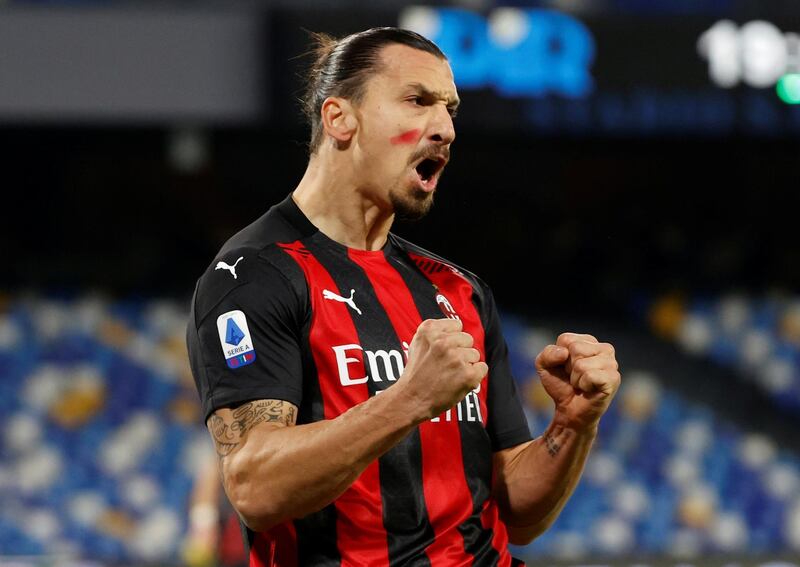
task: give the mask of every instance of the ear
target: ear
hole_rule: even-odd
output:
[[[353,108],[349,101],[345,99],[337,97],[329,97],[322,103],[321,114],[322,124],[326,134],[334,138],[338,144],[346,144],[351,140],[358,126],[358,122]]]

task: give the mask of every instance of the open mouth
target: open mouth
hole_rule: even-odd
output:
[[[433,157],[424,159],[416,165],[415,170],[426,189],[435,189],[436,179],[446,164],[446,160],[442,157]]]

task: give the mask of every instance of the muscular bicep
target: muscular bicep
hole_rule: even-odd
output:
[[[274,428],[295,426],[297,417],[297,407],[293,404],[284,400],[270,399],[263,399],[244,403],[234,408],[222,408],[215,411],[208,419],[207,426],[214,442],[217,454],[221,457],[225,457],[238,450],[245,442],[250,432],[255,428]]]

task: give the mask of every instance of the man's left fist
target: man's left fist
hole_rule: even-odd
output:
[[[621,377],[613,346],[608,343],[600,343],[593,335],[572,333],[562,333],[558,338],[555,345],[547,345],[536,358],[536,367],[544,388],[554,401],[556,406],[556,419],[565,420],[564,425],[576,428],[594,427],[610,404],[620,385]]]

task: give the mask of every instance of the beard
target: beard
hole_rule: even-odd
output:
[[[396,191],[391,191],[389,195],[396,219],[409,222],[415,222],[425,217],[433,205],[435,191],[430,193],[416,187],[408,191],[404,192]]]

